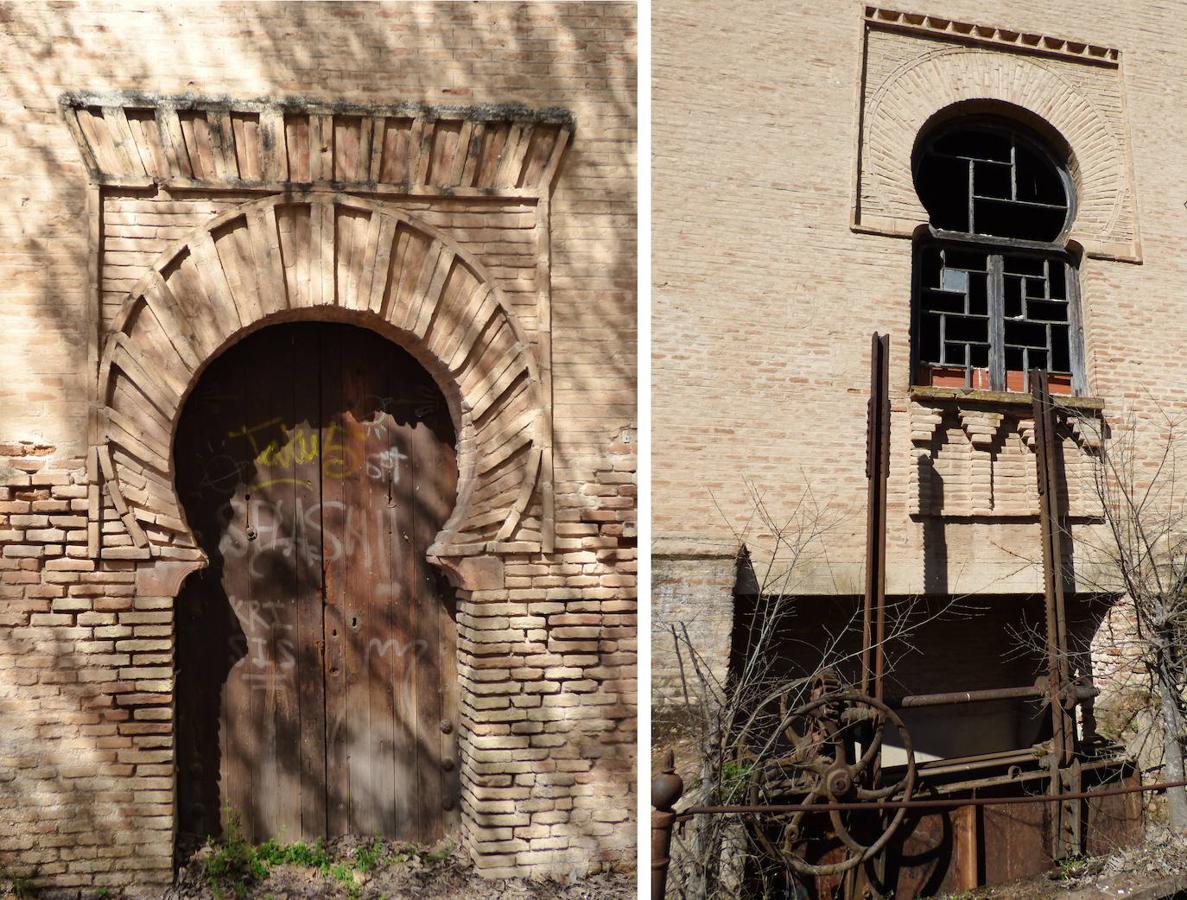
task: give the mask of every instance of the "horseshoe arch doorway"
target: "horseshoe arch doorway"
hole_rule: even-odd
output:
[[[220,833],[233,813],[249,840],[310,840],[350,833],[432,842],[455,828],[458,802],[456,640],[452,591],[425,554],[456,500],[455,434],[444,397],[428,372],[409,354],[377,333],[345,323],[274,324],[242,340],[212,362],[184,406],[174,440],[176,486],[187,517],[211,564],[188,578],[176,602],[177,813],[179,846]]]

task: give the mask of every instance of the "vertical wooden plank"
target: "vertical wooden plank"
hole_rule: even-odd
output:
[[[391,262],[391,256],[398,224],[398,220],[390,216],[381,216],[376,214],[374,218],[379,222],[380,228],[378,236],[375,240],[375,250],[374,257],[370,265],[370,280],[366,302],[361,305],[375,313],[381,313],[388,282]]]
[[[253,210],[247,217],[253,256],[256,268],[259,308],[262,315],[286,309],[290,304],[284,272],[277,219],[276,206],[269,206],[262,209]]]
[[[313,248],[317,261],[317,272],[313,279],[320,284],[320,289],[316,288],[314,294],[316,303],[334,306],[337,302],[335,279],[336,255],[335,215],[336,206],[332,201],[327,200],[314,203],[312,213],[318,220],[317,232],[318,244]]]
[[[459,186],[464,187],[474,186],[476,178],[480,170],[486,125],[484,122],[478,122],[474,127],[464,151],[465,157],[460,179]]]
[[[350,170],[351,174],[350,181],[366,182],[368,178],[372,153],[372,146],[374,118],[368,116],[360,117],[359,126],[359,134],[355,160]]]
[[[139,148],[130,128],[124,108],[121,106],[103,107],[103,115],[113,142],[126,161],[126,173],[133,176],[142,176],[147,175],[147,170],[141,157]]]
[[[189,178],[193,177],[193,170],[177,110],[169,106],[160,106],[157,111],[157,122],[164,151],[174,177]]]
[[[392,638],[401,651],[397,660],[392,682],[395,743],[392,763],[394,792],[402,799],[393,808],[393,834],[408,840],[420,840],[421,802],[418,780],[418,761],[425,748],[420,741],[417,720],[419,701],[418,661],[427,649],[418,643],[417,625],[420,612],[420,596],[416,576],[418,550],[415,539],[416,523],[413,423],[402,403],[415,388],[416,366],[409,366],[409,359],[392,354],[385,371],[387,380],[385,393],[392,399],[392,415],[388,420],[390,445],[399,453],[398,479],[390,484],[395,525],[392,540],[392,563],[389,576],[392,594]]]
[[[415,821],[415,745],[399,720],[399,710],[406,701],[407,681],[404,676],[408,659],[415,653],[405,620],[411,601],[400,575],[407,571],[411,555],[410,543],[402,539],[400,516],[408,514],[400,493],[409,480],[407,447],[403,444],[400,426],[387,410],[406,386],[393,379],[393,367],[398,364],[399,355],[387,352],[381,341],[381,354],[374,367],[374,394],[379,401],[366,409],[375,427],[369,432],[367,477],[372,480],[371,509],[367,512],[375,530],[374,590],[368,614],[372,623],[368,638],[371,717],[371,731],[374,744],[375,793],[384,800],[377,812],[386,836],[411,836],[406,823]]]
[[[435,140],[436,124],[435,120],[424,120],[420,137],[420,144],[415,169],[411,170],[412,184],[417,185],[427,184],[433,153],[433,149]]]
[[[210,109],[207,115],[208,128],[213,152],[216,176],[222,180],[235,180],[239,178],[238,160],[235,148],[234,127],[229,109]]]
[[[293,421],[305,439],[294,447],[294,496],[291,526],[293,556],[296,561],[297,607],[296,668],[300,691],[297,709],[300,785],[300,821],[302,834],[308,839],[327,834],[325,691],[324,544],[322,525],[323,484],[319,454],[313,442],[321,420],[319,352],[319,324],[299,325],[285,364],[277,370],[291,374]]]
[[[284,181],[288,177],[288,158],[286,146],[286,136],[282,111],[276,107],[268,107],[261,112],[258,131],[261,177],[266,182]]]
[[[494,178],[495,186],[501,188],[513,188],[517,186],[518,177],[522,168],[522,156],[528,145],[532,126],[517,122],[511,126],[507,140],[502,149]]]
[[[345,307],[350,305],[349,297],[350,267],[353,238],[352,220],[346,210],[341,207],[335,207],[333,218],[335,262],[333,268],[333,274],[337,303]]]
[[[416,608],[415,632],[418,646],[425,650],[415,658],[415,682],[417,703],[415,734],[421,751],[417,759],[417,793],[420,803],[420,840],[433,841],[445,836],[446,806],[451,806],[458,766],[454,746],[456,735],[456,712],[448,702],[454,681],[454,639],[451,594],[442,576],[428,561],[425,553],[452,510],[456,494],[457,470],[452,439],[452,429],[443,403],[433,407],[416,421],[411,436],[412,491],[408,499],[413,511],[413,586]],[[442,723],[449,722],[449,733],[443,732]]]
[[[89,179],[92,184],[97,184],[102,176],[101,168],[97,156],[97,152],[81,126],[78,107],[68,106],[63,108],[63,117],[69,130],[74,138],[82,156],[84,165],[87,170]]]
[[[333,136],[332,181],[339,183],[353,182],[359,154],[360,120],[356,117],[336,114],[333,118],[332,132]]]
[[[406,167],[404,181],[409,187],[418,184],[417,178],[421,167],[421,159],[423,144],[423,137],[427,129],[431,135],[431,123],[427,123],[423,117],[417,117],[413,122],[408,134],[407,143]]]
[[[206,111],[197,111],[182,118],[183,129],[191,148],[191,162],[195,162],[196,177],[205,180],[215,179],[214,151],[211,142],[209,125]]]
[[[344,556],[348,525],[347,500],[343,492],[344,451],[343,422],[342,348],[339,329],[323,328],[320,337],[318,364],[322,374],[320,394],[320,435],[322,494],[322,529],[324,582],[326,745],[327,830],[330,837],[351,833],[351,766],[352,732],[356,725],[355,711],[351,706],[351,684],[358,679],[350,619],[352,598],[348,583],[349,562]]]
[[[524,186],[537,189],[542,196],[548,196],[553,181],[559,169],[560,163],[572,135],[572,129],[563,126],[557,134],[546,164],[537,184]]]
[[[448,174],[443,174],[438,183],[445,187],[453,187],[461,184],[465,168],[470,159],[470,147],[475,128],[475,122],[471,119],[467,119],[462,124],[451,161]]]
[[[347,516],[344,549],[345,612],[348,618],[347,690],[353,719],[350,738],[351,830],[359,834],[376,834],[383,828],[383,811],[389,801],[378,787],[391,750],[383,740],[384,683],[376,675],[371,654],[373,640],[384,642],[388,630],[383,615],[384,599],[378,596],[378,587],[373,510],[383,507],[382,478],[370,478],[372,470],[382,476],[382,467],[378,459],[369,466],[368,449],[373,440],[374,411],[380,399],[378,372],[382,372],[384,346],[378,337],[358,329],[342,329],[343,340],[342,377],[344,461],[339,482]]]
[[[333,178],[333,117],[328,114],[311,114],[310,119],[310,182],[330,182]]]
[[[375,275],[375,268],[377,260],[382,257],[386,265],[386,256],[382,254],[381,236],[384,232],[385,222],[390,223],[390,218],[372,211],[366,224],[359,223],[359,231],[363,236],[361,250],[354,264],[356,267],[351,302],[355,308],[364,309],[369,308],[372,286]],[[387,246],[390,251],[390,238]]]
[[[244,479],[251,453],[234,433],[240,427],[255,427],[265,409],[255,401],[262,400],[262,392],[251,392],[227,410],[222,399],[233,397],[235,388],[232,368],[226,364],[209,370],[202,386],[210,398],[206,412],[210,417],[200,430],[211,438],[213,455],[226,453],[235,461],[234,476],[223,489],[201,499],[202,503],[213,503],[219,511],[205,516],[217,530],[203,535],[206,546],[215,550],[223,561],[221,576],[221,597],[217,592],[208,600],[213,610],[225,605],[229,619],[226,653],[230,666],[222,691],[220,730],[221,808],[240,818],[247,839],[263,841],[272,817],[267,797],[258,806],[254,799],[261,787],[264,750],[253,682],[258,656],[258,638],[250,612],[253,600],[252,579],[244,558],[248,550],[244,525],[246,517],[245,496],[251,492]],[[216,524],[220,517],[230,515],[221,529]]]
[[[374,116],[372,122],[370,159],[365,179],[371,183],[378,183],[380,179],[384,146],[385,142],[387,118],[382,116]]]
[[[209,575],[202,578],[197,602],[205,612],[191,624],[218,637],[215,643],[198,638],[198,655],[188,657],[190,666],[201,666],[217,711],[219,755],[199,762],[220,772],[213,796],[204,802],[215,817],[224,804],[237,811],[249,839],[312,840],[325,834],[323,680],[320,653],[322,617],[320,490],[316,454],[311,454],[310,428],[317,426],[317,371],[307,360],[317,330],[306,325],[252,336],[217,360],[199,382],[178,432],[178,489],[201,544],[213,560]],[[195,710],[183,706],[182,716],[194,716]]]

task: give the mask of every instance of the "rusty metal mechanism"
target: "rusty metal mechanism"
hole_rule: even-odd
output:
[[[1080,771],[1076,763],[1077,735],[1074,713],[1076,685],[1072,682],[1067,652],[1067,617],[1064,591],[1065,571],[1062,552],[1063,524],[1058,500],[1060,459],[1055,437],[1055,415],[1046,372],[1031,370],[1030,379],[1035,429],[1038,489],[1044,574],[1049,694],[1047,700],[1052,722],[1052,752],[1049,757],[1050,781],[1049,793],[1053,796],[1065,791],[1074,792],[1080,789]],[[1079,853],[1082,839],[1081,805],[1076,802],[1056,805],[1053,856],[1057,859]]]
[[[886,846],[908,813],[904,807],[887,819],[878,812],[844,811],[817,805],[848,801],[861,803],[911,798],[916,776],[913,750],[904,723],[888,705],[870,696],[842,689],[831,670],[818,675],[805,702],[794,701],[802,685],[781,688],[764,700],[749,717],[738,738],[736,762],[746,781],[746,795],[752,805],[798,803],[805,807],[786,817],[774,818],[753,832],[757,845],[775,862],[789,865],[803,875],[837,875],[875,857]],[[905,749],[907,762],[892,783],[879,784],[878,770],[883,740],[888,727],[895,729]],[[828,830],[845,846],[841,860],[814,864],[800,855],[800,847],[813,834]]]
[[[950,810],[959,860],[957,883],[963,888],[980,884],[986,860],[978,860],[979,807],[1020,804],[1052,810],[1046,820],[1052,844],[1040,853],[1048,862],[1084,852],[1087,804],[1105,799],[1176,786],[1172,783],[1142,786],[1131,765],[1114,753],[1086,754],[1079,745],[1075,708],[1098,693],[1094,686],[1075,680],[1069,664],[1063,542],[1065,530],[1060,500],[1061,458],[1056,438],[1056,414],[1045,371],[1029,372],[1036,440],[1036,465],[1044,575],[1046,672],[1032,684],[1004,688],[884,697],[886,506],[890,430],[889,337],[874,333],[871,344],[871,378],[867,438],[867,540],[859,690],[848,687],[832,669],[779,687],[753,709],[737,737],[733,768],[747,804],[693,807],[674,811],[684,787],[671,762],[653,785],[653,896],[663,898],[672,828],[677,821],[704,814],[744,814],[753,844],[781,868],[807,880],[817,879],[817,889],[852,897],[895,890],[896,875],[886,873],[886,852],[895,838],[899,854],[924,810]],[[994,702],[1005,700],[1043,700],[1051,720],[1051,739],[1033,747],[916,764],[911,737],[898,710]],[[898,755],[884,768],[883,747],[890,735]],[[1125,780],[1119,787],[1108,782],[1119,775]]]

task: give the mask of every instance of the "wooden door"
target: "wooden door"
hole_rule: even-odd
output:
[[[217,832],[222,811],[233,809],[249,839],[293,840],[354,833],[428,842],[442,837],[452,825],[457,800],[455,636],[451,593],[424,554],[454,503],[457,476],[453,433],[444,399],[426,371],[407,353],[372,332],[340,324],[298,324],[269,328],[241,342],[212,364],[187,404],[175,443],[177,482],[188,519],[212,561],[209,570],[190,578],[177,603],[179,830],[197,836]]]

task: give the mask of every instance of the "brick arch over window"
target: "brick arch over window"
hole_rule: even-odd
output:
[[[1128,157],[1117,110],[1106,110],[1053,61],[975,48],[950,46],[931,50],[908,59],[867,90],[862,122],[858,187],[853,226],[859,230],[907,236],[927,217],[913,187],[911,169],[912,151],[919,133],[950,107],[975,103],[1002,108],[1017,107],[1044,121],[1066,141],[1071,155],[1069,167],[1075,181],[1077,208],[1071,236],[1092,255],[1135,260],[1140,254]]]
[[[448,399],[458,435],[459,486],[456,507],[429,552],[438,558],[483,554],[512,539],[537,485],[546,420],[533,353],[489,277],[467,252],[439,232],[381,204],[341,194],[318,194],[273,197],[241,206],[212,220],[160,258],[132,291],[108,338],[99,374],[100,407],[97,461],[109,494],[134,543],[146,557],[200,561],[203,557],[182,513],[173,485],[171,441],[185,399],[210,361],[247,334],[276,322],[323,319],[352,322],[385,334],[413,353],[432,374]]]

